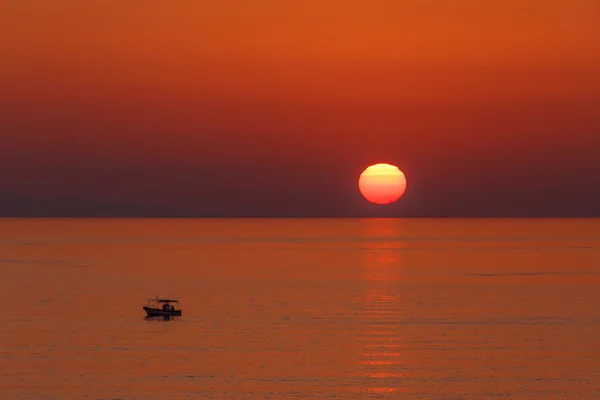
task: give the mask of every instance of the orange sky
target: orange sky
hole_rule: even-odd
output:
[[[442,166],[465,163],[465,157],[499,152],[520,154],[524,166],[530,151],[543,160],[545,152],[576,160],[600,142],[600,4],[595,0],[498,0],[320,1],[236,0],[176,1],[14,0],[2,5],[0,16],[0,146],[4,155],[0,165],[0,188],[34,192],[42,187],[23,182],[43,181],[43,171],[58,171],[85,162],[142,168],[183,168],[200,169],[235,164],[258,167],[290,160],[316,172],[322,163],[346,164],[351,175],[373,162],[396,162],[411,175],[425,174],[419,164]],[[58,172],[51,177],[67,186],[76,182]],[[146,193],[141,188],[131,196]]]

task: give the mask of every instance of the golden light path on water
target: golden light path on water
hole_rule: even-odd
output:
[[[364,350],[361,355],[361,368],[364,372],[368,384],[365,390],[369,393],[394,396],[413,391],[407,386],[406,380],[409,376],[404,354],[405,342],[398,321],[402,319],[404,312],[400,287],[402,276],[401,242],[395,241],[378,240],[368,244],[362,251],[365,273],[366,291],[364,297],[364,307],[362,321],[364,326],[363,333]],[[363,225],[364,231],[364,237],[395,238],[401,236],[397,224],[390,224],[385,220],[365,220]]]

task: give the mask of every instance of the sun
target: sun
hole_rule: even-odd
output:
[[[383,163],[368,166],[361,174],[358,183],[361,194],[369,201],[376,204],[389,204],[395,202],[404,194],[406,187],[406,179],[404,174],[397,166]]]

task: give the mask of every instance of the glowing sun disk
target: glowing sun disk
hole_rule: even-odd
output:
[[[359,189],[362,195],[369,201],[376,204],[387,204],[395,202],[404,194],[406,187],[406,179],[403,172],[395,166],[388,164],[381,163],[370,166],[363,171],[359,179]]]

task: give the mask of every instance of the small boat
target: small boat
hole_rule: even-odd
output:
[[[149,305],[143,306],[144,311],[146,312],[149,317],[162,316],[182,316],[182,311],[179,305],[179,301],[176,299],[168,299],[160,298],[156,297],[148,300]]]

